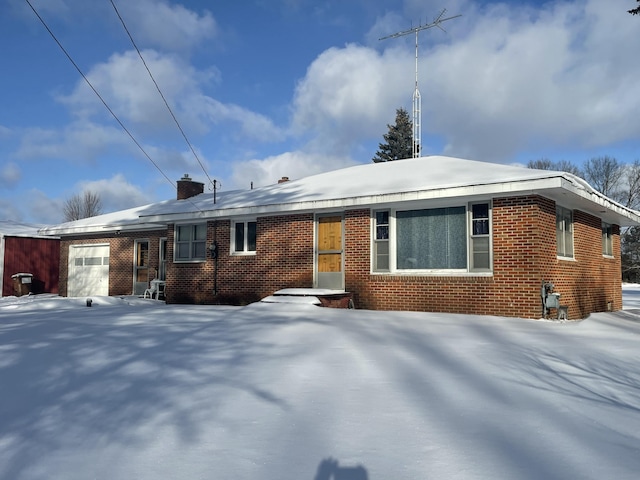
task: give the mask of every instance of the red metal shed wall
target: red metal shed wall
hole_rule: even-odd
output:
[[[55,239],[46,239],[6,236],[5,241],[3,283],[2,296],[14,295],[12,275],[18,273],[30,273],[34,275],[32,285],[34,293],[58,293],[59,279],[60,240]]]

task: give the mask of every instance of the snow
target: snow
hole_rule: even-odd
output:
[[[640,468],[640,286],[630,285],[624,287],[624,311],[594,314],[579,323],[413,312],[388,312],[323,308],[311,305],[260,302],[244,307],[176,305],[134,297],[94,297],[90,308],[85,299],[45,295],[0,298],[0,478],[13,480],[160,479],[372,480],[391,479],[632,479]]]
[[[0,220],[0,237],[5,236],[34,237],[38,237],[38,231],[46,226],[45,225],[39,224],[34,224],[5,220]]]

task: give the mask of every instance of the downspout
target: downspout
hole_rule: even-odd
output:
[[[218,258],[219,256],[217,238],[217,220],[214,220],[213,225],[214,230],[213,239],[212,250],[212,254],[214,261],[214,271],[213,288],[213,292],[214,298],[218,293],[217,281],[218,277]]]

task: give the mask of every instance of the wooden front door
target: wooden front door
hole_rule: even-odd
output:
[[[342,216],[327,216],[325,217],[319,217],[317,223],[316,288],[322,288],[344,290],[343,257],[343,227]]]

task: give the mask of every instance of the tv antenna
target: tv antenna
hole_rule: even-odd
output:
[[[418,86],[418,32],[430,28],[437,27],[446,32],[440,23],[463,16],[460,14],[442,19],[447,9],[443,9],[433,22],[428,24],[418,26],[380,38],[378,40],[383,40],[392,38],[396,38],[415,33],[415,87],[413,95],[413,105],[412,109],[413,123],[413,158],[418,158],[421,153],[421,98]]]

